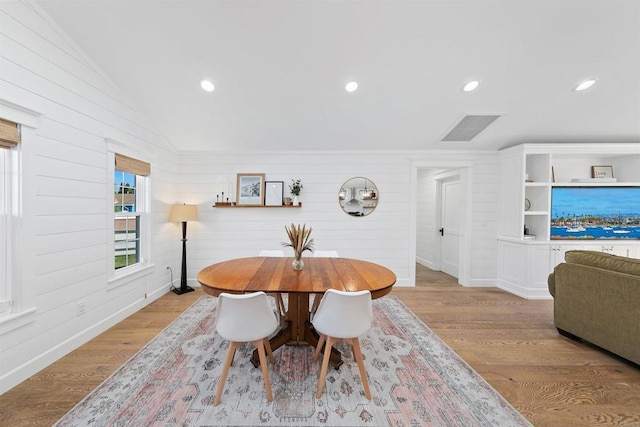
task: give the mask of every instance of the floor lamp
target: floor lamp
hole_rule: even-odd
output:
[[[184,204],[182,205],[173,205],[170,210],[169,219],[170,222],[182,222],[182,255],[181,278],[181,283],[179,288],[172,288],[173,292],[179,295],[195,290],[193,288],[188,286],[187,283],[186,244],[187,238],[186,240],[187,221],[196,221],[198,218],[196,205],[188,205]]]

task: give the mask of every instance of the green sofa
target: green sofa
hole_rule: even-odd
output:
[[[560,334],[575,339],[583,339],[637,364],[640,364],[640,259],[623,257],[592,251],[566,251],[564,263],[559,264],[549,276],[548,281],[549,290],[554,299],[554,322]]]

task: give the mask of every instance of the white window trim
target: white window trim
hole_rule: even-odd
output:
[[[107,236],[107,252],[108,272],[107,289],[113,289],[151,273],[153,265],[150,259],[150,242],[151,234],[150,217],[150,177],[139,177],[143,182],[142,188],[136,190],[136,203],[143,207],[140,216],[141,227],[140,232],[140,262],[133,265],[116,270],[114,257],[115,247],[114,237],[115,233],[115,213],[113,207],[113,180],[115,169],[115,152],[150,163],[148,159],[155,156],[132,149],[124,144],[111,138],[106,138],[107,148],[107,182],[112,184],[107,186],[106,208],[108,213]]]
[[[12,177],[13,166],[15,162],[14,158],[19,147],[15,147],[10,149],[0,149],[0,232],[3,237],[0,241],[0,321],[12,313],[13,298],[13,294],[11,262],[14,257],[11,254],[15,240],[11,209],[14,205],[11,199],[13,194]]]
[[[7,156],[9,160],[8,171],[9,177],[5,194],[9,200],[8,208],[11,212],[6,221],[8,243],[6,256],[7,272],[7,292],[11,300],[11,311],[0,316],[0,335],[25,325],[35,320],[37,308],[35,304],[35,296],[33,284],[35,280],[32,268],[28,268],[27,260],[33,257],[33,240],[28,233],[32,232],[33,227],[27,228],[25,224],[31,222],[31,214],[34,204],[33,196],[34,192],[32,175],[35,159],[36,130],[40,125],[42,114],[24,105],[15,103],[0,97],[0,117],[21,125],[21,143],[9,151]]]

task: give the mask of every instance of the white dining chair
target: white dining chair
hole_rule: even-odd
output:
[[[266,257],[284,257],[285,255],[283,250],[262,250],[259,252],[259,256]]]
[[[339,256],[338,252],[334,250],[317,250],[313,253],[315,257],[330,257],[334,258]]]
[[[321,370],[317,389],[316,398],[320,399],[324,386],[331,350],[336,342],[341,339],[347,341],[352,345],[355,358],[358,365],[366,398],[370,400],[371,395],[358,338],[370,329],[373,319],[371,293],[367,291],[350,292],[328,289],[323,297],[312,321],[314,328],[320,335],[320,339],[316,347],[313,360],[317,361],[318,356],[324,344],[324,352]]]
[[[275,300],[276,305],[280,318],[283,319],[286,314],[286,311],[283,298],[281,293],[269,293]],[[258,256],[265,257],[285,257],[284,250],[261,250]]]
[[[235,294],[221,293],[218,298],[216,324],[216,331],[222,338],[229,341],[229,345],[224,362],[213,405],[217,406],[220,401],[228,373],[237,348],[243,344],[249,342],[257,348],[265,385],[267,400],[271,402],[273,398],[270,382],[265,350],[273,364],[275,360],[267,337],[275,331],[279,325],[267,299],[266,293],[260,292],[245,294]]]

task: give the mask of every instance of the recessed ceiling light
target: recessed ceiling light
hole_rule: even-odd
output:
[[[474,90],[478,87],[480,82],[476,80],[475,80],[467,82],[462,88],[462,91],[468,93],[468,92],[472,92]]]
[[[575,92],[580,92],[588,89],[594,85],[596,83],[597,79],[589,79],[584,81],[577,85],[574,89]]]
[[[357,90],[358,88],[358,84],[356,81],[352,81],[348,83],[347,83],[345,87],[345,90],[348,92],[353,92]]]
[[[215,88],[213,83],[211,81],[207,80],[202,80],[200,84],[203,90],[207,91],[208,92],[213,92]]]

